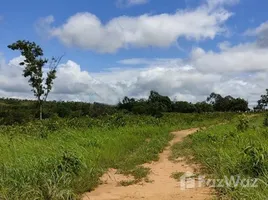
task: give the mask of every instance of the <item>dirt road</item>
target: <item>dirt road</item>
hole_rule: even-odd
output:
[[[200,187],[201,188],[182,189],[180,182],[171,177],[170,177],[172,173],[177,172],[190,172],[194,173],[196,170],[195,166],[189,165],[183,160],[179,162],[175,163],[171,162],[168,158],[171,152],[170,147],[171,145],[180,141],[186,136],[193,133],[197,131],[197,129],[189,129],[176,132],[172,132],[175,136],[168,147],[160,154],[160,158],[157,162],[153,162],[149,164],[142,165],[151,169],[149,177],[150,182],[143,182],[138,184],[132,185],[126,187],[122,186],[118,186],[118,183],[123,180],[127,180],[130,178],[119,174],[116,174],[116,170],[112,169],[107,172],[101,179],[106,183],[101,185],[93,191],[89,193],[84,194],[82,200],[129,200],[134,199],[141,200],[189,200],[187,199],[202,200],[209,199],[213,198],[210,188]]]

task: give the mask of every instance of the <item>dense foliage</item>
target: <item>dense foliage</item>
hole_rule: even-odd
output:
[[[119,103],[118,108],[127,110],[134,113],[141,114],[150,114],[154,116],[161,116],[161,112],[170,112],[187,113],[191,113],[214,112],[244,112],[249,110],[247,101],[243,99],[239,98],[234,98],[230,96],[222,97],[221,95],[213,93],[207,98],[207,101],[199,102],[194,104],[186,101],[174,101],[176,102],[171,101],[169,97],[160,95],[160,94],[154,91],[151,91],[148,100],[142,99],[138,100],[131,98],[125,97],[122,102]]]
[[[229,95],[225,97],[223,97],[219,94],[213,93],[211,93],[207,100],[209,102],[213,105],[213,110],[218,111],[224,112],[229,111],[233,112],[237,111],[244,112],[249,110],[247,101],[241,98],[233,98],[233,97]]]

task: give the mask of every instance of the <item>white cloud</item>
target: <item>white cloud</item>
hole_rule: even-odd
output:
[[[261,47],[268,47],[268,21],[267,21],[263,23],[258,27],[254,29],[250,29],[245,32],[245,35],[252,36],[256,36],[257,38],[257,45],[259,45]]]
[[[264,25],[256,29],[257,38],[256,42],[244,43],[233,45],[227,41],[218,44],[218,51],[206,50],[199,47],[194,48],[188,58],[183,59],[179,58],[156,58],[152,59],[144,58],[130,58],[118,61],[118,66],[104,72],[94,73],[83,71],[79,65],[73,61],[69,61],[59,66],[56,80],[51,94],[48,98],[58,100],[66,100],[95,101],[107,103],[116,103],[125,96],[132,96],[138,98],[147,97],[150,90],[155,90],[164,95],[168,95],[172,99],[194,101],[202,101],[212,92],[244,98],[249,101],[252,107],[267,88],[268,82],[268,47],[264,46],[260,46],[258,37],[263,34],[263,30]],[[18,57],[6,62],[3,57],[0,57],[0,96],[10,97],[33,98],[28,85],[27,80],[22,77],[22,68],[17,64],[21,61],[22,57]],[[125,68],[120,68],[123,64]]]
[[[6,92],[8,93],[10,97],[16,97],[18,96],[14,94],[21,94],[26,93],[31,90],[30,89],[28,85],[26,80],[22,77],[22,67],[18,64],[22,61],[23,57],[18,57],[13,59],[8,62],[10,63],[6,63],[3,57],[0,57],[0,89],[2,92]]]
[[[232,6],[239,3],[241,1],[239,0],[207,0],[207,5],[208,3],[209,8],[213,9],[217,7],[226,6]]]
[[[151,65],[149,66],[167,65],[172,66],[177,65],[182,63],[182,59],[179,58],[175,59],[167,59],[163,58],[163,59],[158,58],[154,59],[136,58],[129,58],[131,59],[127,59],[119,60],[118,62],[119,64],[128,65]]]
[[[116,3],[117,6],[120,7],[129,7],[137,5],[147,4],[149,1],[150,0],[117,0]]]
[[[231,47],[231,43],[227,41],[226,41],[219,43],[218,46],[220,50],[226,50]]]
[[[50,34],[47,34],[47,32],[50,28],[50,24],[54,22],[54,17],[51,15],[48,16],[44,18],[42,18],[37,21],[34,26],[35,26],[35,31],[36,29],[37,34],[43,38],[47,39],[50,38]]]
[[[50,16],[39,21],[42,33],[44,30],[44,26],[49,36],[58,38],[64,45],[72,46],[104,53],[112,53],[122,48],[132,48],[130,47],[142,48],[151,46],[164,48],[176,44],[178,38],[184,37],[188,40],[197,40],[213,39],[219,34],[227,33],[223,23],[233,14],[222,8],[218,8],[212,9],[205,4],[193,10],[179,10],[172,14],[167,13],[152,15],[146,14],[139,16],[121,16],[112,19],[105,24],[96,16],[91,13],[78,13],[72,16],[62,25],[53,27],[51,26],[54,18]]]
[[[260,71],[268,69],[268,48],[261,48],[254,43],[246,43],[244,44],[240,44],[236,46],[230,47],[225,45],[220,52],[206,51],[200,48],[193,49],[190,64],[204,72],[215,72],[219,73],[228,72],[230,73],[235,72],[253,72]]]
[[[73,61],[69,61],[59,66],[56,80],[52,92],[48,99],[63,100],[88,101],[92,102],[95,101],[107,103],[116,103],[126,95],[141,98],[147,97],[150,90],[155,90],[164,95],[168,95],[172,99],[193,101],[193,102],[205,100],[208,95],[212,92],[216,92],[225,95],[231,95],[235,97],[242,97],[249,100],[251,106],[255,104],[260,95],[264,93],[268,83],[268,49],[261,48],[253,43],[248,43],[235,46],[228,45],[219,52],[207,51],[200,48],[194,48],[189,58],[183,59],[137,59],[139,58],[119,61],[120,64],[127,64],[128,68],[120,69],[112,69],[109,71],[97,73],[91,73],[87,71],[83,71],[79,65]],[[18,57],[6,63],[3,59],[0,59],[0,95],[10,97],[33,98],[26,79],[21,76],[22,69],[18,64],[22,58]],[[131,65],[141,64],[146,66],[138,68],[131,68]]]
[[[246,35],[253,36],[258,35],[267,30],[268,28],[268,21],[265,22],[261,24],[261,25],[256,28],[252,29],[248,29],[245,33]]]

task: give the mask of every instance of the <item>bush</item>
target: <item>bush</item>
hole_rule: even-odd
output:
[[[247,116],[243,114],[243,115],[240,116],[238,120],[237,129],[238,131],[242,131],[242,132],[247,130],[249,127],[249,120]]]
[[[263,123],[264,126],[267,127],[268,127],[268,113],[266,113]]]

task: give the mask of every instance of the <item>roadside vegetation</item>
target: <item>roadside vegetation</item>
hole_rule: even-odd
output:
[[[253,181],[254,178],[258,178],[257,187],[242,187],[247,186],[247,182],[242,183],[238,181],[238,185],[233,184],[223,181],[223,187],[216,187],[220,199],[266,199],[268,195],[267,185],[268,181],[268,137],[267,120],[268,116],[258,115],[254,117],[249,117],[242,115],[231,122],[231,123],[214,126],[200,131],[195,134],[189,136],[182,142],[174,145],[172,148],[173,155],[170,157],[174,160],[179,157],[188,157],[188,161],[201,163],[204,167],[203,172],[210,178],[221,179],[230,178],[231,176],[235,177],[235,181],[245,179]]]

